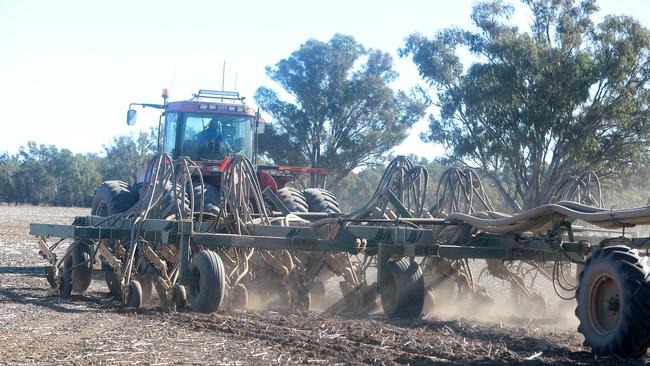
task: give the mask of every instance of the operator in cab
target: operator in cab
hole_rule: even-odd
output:
[[[207,127],[196,136],[196,140],[198,149],[198,159],[220,160],[224,159],[228,152],[228,147],[221,130],[221,123],[216,118],[212,118]]]

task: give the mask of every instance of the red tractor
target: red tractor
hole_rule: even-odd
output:
[[[264,132],[266,123],[254,109],[245,103],[245,99],[236,92],[207,90],[201,89],[190,100],[167,102],[167,90],[163,89],[163,104],[132,103],[127,114],[127,124],[134,125],[137,113],[133,106],[151,107],[164,110],[160,117],[159,130],[159,152],[167,153],[174,159],[181,157],[188,157],[197,163],[201,170],[205,183],[206,211],[214,210],[212,200],[217,198],[216,187],[220,187],[220,180],[223,170],[231,156],[235,154],[247,156],[253,163],[257,163],[258,145],[257,135]],[[267,165],[256,165],[261,190],[268,188],[281,198],[290,210],[299,212],[316,211],[338,212],[338,204],[328,192],[318,187],[301,192],[286,185],[295,180],[293,173],[309,173],[324,177],[326,169]],[[145,168],[138,177],[138,183],[143,181]]]
[[[244,155],[255,164],[258,150],[257,136],[265,131],[265,123],[259,113],[245,103],[245,99],[236,92],[205,90],[200,90],[189,100],[168,102],[168,92],[163,89],[163,104],[131,103],[127,115],[127,125],[135,125],[137,113],[133,107],[154,108],[163,110],[159,122],[158,152],[168,155],[174,163],[185,159],[195,163],[189,188],[175,190],[171,185],[164,188],[169,192],[158,206],[157,217],[173,217],[171,206],[178,205],[187,212],[218,216],[221,205],[221,181],[229,162],[237,155]],[[293,173],[308,173],[324,177],[325,169],[253,164],[261,191],[273,192],[266,204],[274,211],[301,213],[315,212],[333,214],[340,213],[339,204],[331,193],[321,188],[297,189],[287,185],[295,180]],[[91,215],[108,217],[125,212],[133,207],[145,195],[145,191],[152,180],[148,172],[157,171],[151,165],[160,160],[153,159],[138,175],[135,184],[131,185],[123,181],[113,180],[102,183],[95,192]],[[118,263],[113,264],[103,261],[102,266],[109,289],[115,295],[120,295],[120,278],[115,269],[119,267]],[[147,268],[136,268],[145,294],[151,293],[152,281],[146,282]],[[322,281],[311,280],[308,287],[316,286],[316,291],[320,296],[324,291]],[[303,271],[315,259],[303,258]],[[196,203],[190,211],[188,203],[193,196]],[[116,257],[120,257],[120,248],[111,249]],[[88,253],[76,253],[83,256]],[[201,210],[198,202],[202,202]]]

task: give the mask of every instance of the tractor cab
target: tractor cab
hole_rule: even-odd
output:
[[[264,122],[252,108],[246,105],[244,97],[240,97],[238,92],[208,90],[202,89],[189,100],[181,101],[167,102],[168,94],[167,89],[163,89],[163,104],[139,103],[131,103],[127,115],[127,124],[134,125],[137,113],[133,106],[155,108],[164,110],[160,118],[159,133],[159,151],[170,154],[174,159],[184,156],[196,161],[205,161],[210,162],[221,161],[234,154],[243,155],[254,161],[255,151],[255,134],[264,132]]]
[[[165,120],[162,132],[162,152],[168,153],[174,158],[185,156],[195,161],[222,161],[227,157],[235,154],[248,156],[249,160],[254,161],[254,136],[260,130],[259,125],[263,123],[253,110],[245,104],[244,99],[236,92],[231,92],[207,90],[200,90],[191,100],[166,103],[165,109]]]
[[[245,103],[245,99],[237,92],[200,89],[190,100],[168,102],[168,89],[162,89],[163,104],[131,103],[127,115],[127,124],[134,125],[137,113],[133,106],[162,109],[159,127],[159,152],[168,153],[174,159],[181,157],[188,157],[197,163],[203,175],[216,185],[230,156],[244,155],[256,164],[257,146],[257,134],[264,132],[265,122],[254,109]],[[308,168],[262,165],[257,165],[261,184],[273,187],[274,192],[296,178],[291,174],[297,172],[315,174],[324,177],[325,170],[318,168]]]
[[[240,96],[238,92],[209,90],[201,89],[188,100],[167,102],[168,94],[167,90],[163,89],[163,104],[139,103],[131,103],[127,116],[127,124],[134,125],[137,113],[133,107],[137,106],[153,108],[164,110],[160,117],[158,140],[158,151],[170,154],[173,159],[181,157],[188,157],[193,160],[206,172],[215,172],[214,167],[222,164],[229,156],[238,155],[244,155],[254,162],[256,153],[256,134],[264,132],[264,122],[254,110],[245,104],[245,98]]]

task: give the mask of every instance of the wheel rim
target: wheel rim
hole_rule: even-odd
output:
[[[590,321],[595,331],[601,335],[606,335],[612,332],[617,326],[620,316],[620,291],[618,286],[614,280],[607,274],[600,274],[592,283],[589,295],[590,311],[589,313]]]

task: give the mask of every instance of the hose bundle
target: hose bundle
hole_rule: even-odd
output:
[[[346,216],[352,219],[382,218],[386,213],[389,204],[388,193],[392,192],[409,211],[416,217],[421,217],[425,211],[424,207],[428,185],[428,172],[423,166],[414,166],[410,159],[404,156],[399,156],[392,160],[384,172],[376,190],[368,201],[360,208]]]
[[[434,216],[443,217],[447,214],[454,212],[472,213],[476,211],[493,211],[492,205],[479,176],[474,170],[468,169],[464,171],[458,168],[454,167],[446,170],[442,175],[439,181],[436,191],[436,199],[433,207],[428,211]],[[478,204],[478,209],[474,206]]]

